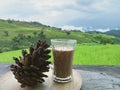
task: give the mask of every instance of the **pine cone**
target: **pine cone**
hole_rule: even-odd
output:
[[[45,72],[49,71],[49,67],[47,66],[51,63],[47,60],[52,56],[49,55],[50,51],[51,50],[46,49],[50,46],[45,42],[47,41],[42,41],[38,40],[38,43],[37,41],[36,45],[30,47],[29,51],[29,55],[28,52],[26,50],[22,50],[23,59],[22,57],[19,57],[19,59],[15,57],[12,58],[15,60],[16,65],[13,65],[13,64],[10,66],[11,70],[13,73],[15,77],[18,81],[20,84],[21,82],[21,87],[29,86],[33,86],[39,83],[45,82],[44,81],[43,77],[49,77],[46,75],[42,73]]]

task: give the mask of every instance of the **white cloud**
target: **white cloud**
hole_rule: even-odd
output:
[[[74,6],[75,4],[75,0],[63,0],[65,1],[61,0],[43,0],[45,1],[41,0],[30,0],[30,1],[34,6],[35,7],[38,9],[39,9],[43,8],[41,9],[46,8],[53,8],[54,10],[55,7],[58,8],[69,6]]]
[[[105,18],[105,16],[110,14],[113,12],[119,13],[118,11],[120,6],[119,4],[119,0],[0,0],[0,18],[10,18],[22,20],[37,21],[38,21],[44,24],[55,26],[59,26],[66,25],[66,24],[75,20],[79,20],[79,22],[84,22],[84,20],[87,20],[97,18],[99,19],[101,17]],[[90,21],[89,23],[91,23]]]
[[[66,25],[61,27],[63,31],[64,30],[68,30],[68,31],[72,30],[76,30],[84,32],[89,31],[94,31],[105,32],[111,30],[108,28],[99,28],[95,29],[92,27],[87,27],[89,28],[84,27],[80,26],[82,27],[77,27],[70,25]]]
[[[108,7],[110,0],[109,1],[109,2],[106,0],[98,0],[98,1],[91,4],[91,8],[94,10],[101,11],[101,12],[105,12],[109,9],[106,7]]]
[[[103,32],[110,31],[110,29],[108,28],[104,29],[96,29],[96,31]]]
[[[63,31],[64,30],[69,30],[67,31],[71,30],[74,30],[83,31],[83,27],[77,27],[70,25],[72,26],[66,25],[61,27]]]

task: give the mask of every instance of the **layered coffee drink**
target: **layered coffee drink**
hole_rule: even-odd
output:
[[[54,63],[54,75],[57,77],[62,78],[66,78],[71,76],[72,72],[72,67],[73,53],[74,52],[73,48],[69,47],[56,47],[53,49]]]
[[[76,42],[76,40],[68,39],[53,39],[51,40],[52,48],[54,61],[53,59],[54,63],[53,74],[53,80],[57,82],[64,83],[68,82],[72,80],[72,65],[73,57],[74,49]]]

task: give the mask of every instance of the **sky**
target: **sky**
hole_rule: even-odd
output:
[[[120,0],[0,0],[0,18],[3,19],[12,19],[24,21],[37,21],[43,24],[58,27],[60,27],[64,29],[68,28],[77,29],[84,29],[88,28],[91,30],[93,30],[95,28],[99,30],[102,28],[103,31],[108,30],[112,28],[120,28]]]

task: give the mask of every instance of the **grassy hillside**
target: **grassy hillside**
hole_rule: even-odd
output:
[[[120,41],[120,39],[116,39],[116,37],[103,34],[96,34],[98,33],[92,34],[86,33],[78,31],[71,31],[69,32],[63,31],[59,28],[52,27],[44,25],[40,24],[42,23],[34,22],[17,21],[11,20],[4,20],[0,19],[0,52],[12,50],[22,49],[24,48],[28,48],[29,45],[34,43],[35,42],[39,39],[45,40],[44,39],[48,41],[48,43],[50,43],[50,39],[57,38],[63,38],[76,39],[77,41],[77,43],[82,44],[86,43],[99,44],[102,42],[106,42],[107,40],[107,43],[119,43]]]
[[[22,33],[23,34],[27,34],[25,35],[31,34],[31,31],[37,30],[41,30],[42,26],[43,25],[39,24],[37,26],[37,22],[36,24],[33,22],[30,23],[28,22],[12,21],[8,20],[0,20],[0,40],[6,39],[4,40],[10,40],[15,36],[18,34]],[[5,31],[9,32],[8,33],[8,36],[5,35]]]
[[[85,65],[120,65],[120,45],[91,45],[93,46],[89,45],[77,45],[75,49],[74,58],[73,64],[74,62],[74,64]],[[15,56],[17,57],[21,56],[21,50],[15,50],[17,51],[13,51],[5,52],[0,54],[0,62],[14,63],[13,62],[15,61],[11,59],[13,58],[11,57]],[[52,61],[53,59],[54,58],[49,59]],[[52,53],[51,54],[52,56]]]
[[[11,39],[19,34],[24,34],[25,36],[29,35],[34,36],[34,34],[32,33],[37,32],[37,34],[43,30],[45,35],[46,35],[46,38],[57,38],[55,37],[62,38],[73,38],[78,40],[78,43],[85,42],[95,42],[93,41],[97,38],[95,37],[102,36],[106,36],[108,35],[98,34],[91,34],[80,32],[73,32],[72,30],[68,36],[67,33],[65,31],[61,31],[60,28],[57,28],[43,25],[39,23],[35,22],[26,22],[20,21],[4,20],[0,20],[0,40],[11,40]],[[8,32],[8,36],[6,36],[5,32]],[[113,38],[115,37],[109,36],[107,37]]]

